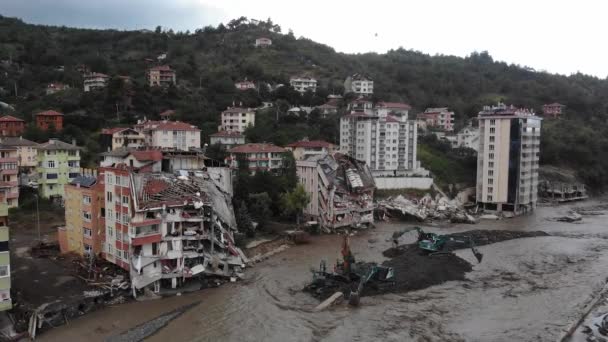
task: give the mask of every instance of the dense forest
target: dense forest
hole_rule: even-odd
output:
[[[597,189],[608,184],[608,80],[581,74],[557,75],[496,61],[486,52],[474,52],[464,58],[440,55],[434,56],[401,48],[382,54],[345,54],[302,37],[296,38],[292,32],[283,33],[271,20],[254,24],[242,17],[216,27],[207,26],[191,32],[174,32],[170,29],[159,27],[152,31],[97,30],[31,25],[14,18],[0,17],[0,101],[10,105],[0,110],[31,121],[32,114],[42,109],[57,109],[65,114],[65,130],[55,134],[68,141],[73,138],[88,149],[87,160],[91,164],[98,149],[96,135],[102,127],[133,124],[137,119],[155,118],[165,109],[175,109],[179,119],[198,125],[202,130],[204,142],[217,128],[220,112],[232,104],[254,107],[265,101],[275,101],[275,109],[260,114],[256,128],[246,133],[249,141],[267,141],[283,144],[305,137],[336,141],[338,133],[337,117],[328,119],[291,117],[285,113],[290,105],[316,105],[324,103],[327,94],[343,92],[343,80],[351,73],[364,73],[375,79],[375,99],[406,102],[412,105],[414,114],[428,107],[448,106],[455,111],[457,127],[461,127],[484,106],[501,100],[509,104],[540,110],[543,103],[558,102],[567,105],[567,113],[562,120],[544,122],[541,151],[541,163],[576,169],[580,177]],[[159,63],[156,56],[168,54],[162,64],[167,64],[177,71],[177,85],[168,89],[149,88],[144,82],[146,69]],[[272,92],[262,84],[288,84],[289,76],[305,74],[317,77],[320,83],[317,93],[299,94],[287,86]],[[83,65],[96,72],[113,76],[106,90],[86,93],[82,92],[82,75],[78,69]],[[44,94],[48,83],[61,82],[72,86],[68,90],[52,95]],[[254,81],[260,90],[236,91],[234,82],[246,78]],[[50,135],[28,126],[27,137],[37,140],[46,139]],[[272,38],[271,48],[254,48],[255,39],[262,36]],[[427,157],[434,148],[423,141],[422,155]],[[128,83],[116,76],[129,76],[133,81]]]

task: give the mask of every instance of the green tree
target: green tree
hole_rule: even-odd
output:
[[[270,197],[266,191],[261,193],[255,193],[249,195],[249,211],[258,224],[258,229],[262,229],[266,223],[272,215],[271,207],[272,201]]]
[[[307,206],[310,201],[310,195],[306,191],[302,184],[298,184],[293,191],[285,193],[281,196],[283,209],[286,215],[296,215],[296,221],[298,228],[300,224],[300,219],[303,209]]]

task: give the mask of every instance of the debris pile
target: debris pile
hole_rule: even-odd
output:
[[[378,202],[377,215],[381,218],[385,219],[389,217],[400,217],[405,219],[412,218],[418,221],[449,220],[453,223],[468,223],[472,224],[476,223],[476,219],[463,208],[461,203],[457,200],[450,200],[446,197],[437,194],[434,200],[430,194],[427,194],[419,200],[414,199],[410,200],[400,195],[393,198],[391,197]]]
[[[465,279],[465,273],[472,271],[472,264],[452,253],[442,253],[438,255],[430,255],[421,251],[417,243],[387,249],[382,254],[390,259],[382,263],[382,266],[393,268],[394,275],[390,282],[372,282],[363,289],[361,296],[368,296],[386,293],[397,293],[422,289],[448,281]],[[336,292],[341,292],[347,295],[356,288],[359,282],[357,277],[348,279],[340,275],[332,273],[326,273],[322,279],[316,279],[304,288],[304,291],[321,300],[325,300]],[[518,238],[549,236],[543,231],[525,232],[497,230],[473,230],[464,232],[445,235],[458,241],[472,239],[476,246],[480,246]],[[354,265],[354,270],[367,268],[374,264],[359,262]]]

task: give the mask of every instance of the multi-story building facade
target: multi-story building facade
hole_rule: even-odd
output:
[[[381,116],[393,115],[400,116],[404,116],[409,117],[409,111],[411,110],[411,106],[409,104],[396,102],[384,102],[382,101],[377,103],[374,109],[376,115]]]
[[[454,112],[449,111],[447,107],[442,108],[427,108],[424,113],[418,114],[418,120],[426,121],[426,127],[428,128],[433,127],[438,128],[447,132],[450,132],[454,130]]]
[[[479,126],[479,141],[477,175],[477,187],[476,196],[478,204],[487,210],[504,211],[511,211],[517,213],[527,212],[535,208],[537,200],[538,176],[541,127],[541,119],[530,110],[517,108],[499,103],[498,106],[487,106],[478,114]]]
[[[248,108],[234,107],[230,107],[221,113],[221,123],[219,127],[218,126],[218,131],[226,131],[231,132],[244,133],[247,127],[254,126],[255,124],[255,110]]]
[[[352,113],[362,113],[370,115],[372,115],[375,113],[373,101],[371,99],[363,97],[360,97],[348,103],[347,108],[347,110],[351,112]]]
[[[240,145],[245,144],[245,136],[235,131],[229,132],[231,131],[221,131],[210,135],[210,145],[219,144],[223,146],[228,149]]]
[[[335,145],[325,141],[317,140],[313,141],[303,140],[286,145],[286,150],[291,151],[293,155],[296,160],[302,160],[314,155],[322,155],[333,154],[336,149]]]
[[[364,96],[369,96],[373,95],[374,89],[374,81],[370,78],[366,76],[361,74],[356,73],[347,77],[344,83],[344,90],[345,94],[348,93],[353,93],[358,94]]]
[[[179,121],[144,121],[138,123],[135,127],[135,131],[142,133],[145,137],[145,145],[152,147],[156,147],[170,149],[182,150],[186,151],[192,148],[200,148],[201,144],[200,129],[193,125]]]
[[[103,244],[105,240],[105,204],[103,188],[97,180],[97,176],[92,174],[85,176],[78,176],[65,186],[64,190],[65,194],[65,241],[60,243],[62,253],[72,252],[83,256],[89,254],[100,255],[103,251]]]
[[[145,146],[146,140],[144,134],[131,128],[119,127],[113,128],[103,128],[100,134],[100,143],[102,150],[106,151],[108,150],[114,150],[122,147],[133,148]]]
[[[460,147],[473,149],[473,150],[477,151],[479,147],[479,129],[471,126],[467,126],[457,133],[456,138],[456,147]]]
[[[62,113],[52,110],[48,110],[35,114],[36,122],[37,127],[42,130],[45,131],[49,130],[50,127],[54,127],[55,131],[59,131],[63,129],[63,119],[64,115]]]
[[[9,228],[5,225],[0,227],[0,311],[10,310],[12,307],[12,302],[10,293],[11,287],[11,269],[10,265],[9,238]]]
[[[153,67],[148,70],[146,75],[149,86],[152,87],[157,86],[168,87],[176,84],[176,75],[175,71],[171,69],[168,65],[159,66]]]
[[[543,105],[543,116],[546,118],[550,118],[554,119],[558,118],[562,115],[564,111],[566,106],[559,103],[550,103],[552,104],[547,104]]]
[[[7,115],[0,117],[0,137],[17,137],[22,135],[25,129],[25,121],[15,117]]]
[[[65,185],[72,181],[80,175],[80,147],[76,146],[74,142],[71,144],[60,141],[56,139],[52,139],[45,143],[41,144],[37,147],[38,157],[37,155],[38,165],[37,172],[39,176],[38,183],[38,190],[41,197],[46,198],[52,198],[56,197],[63,198]]]
[[[84,92],[88,92],[106,88],[110,78],[108,75],[101,73],[94,72],[83,75],[83,84]]]
[[[311,200],[302,212],[310,219],[317,221],[322,228],[332,229],[349,226],[356,228],[373,224],[374,220],[373,213],[374,205],[373,201],[375,186],[373,177],[367,165],[348,156],[337,153],[336,154],[312,155],[303,160],[297,160],[296,165],[299,180],[309,195]]]
[[[246,144],[238,146],[228,150],[229,155],[226,159],[226,164],[235,169],[239,167],[239,162],[247,162],[249,171],[253,174],[259,171],[275,173],[281,173],[285,166],[284,161],[285,154],[287,150],[281,147],[276,146],[272,144],[257,143],[255,144]]]
[[[19,175],[19,181],[20,185],[26,185],[29,181],[31,175],[35,174],[36,167],[38,166],[37,157],[37,149],[38,143],[19,137],[9,137],[1,139],[0,144],[16,148],[17,152]]]
[[[417,129],[416,121],[408,119],[407,115],[396,116],[392,115],[380,115],[360,113],[352,113],[341,118],[340,127],[340,151],[358,160],[364,161],[370,168],[375,176],[399,176],[411,171],[418,169],[417,154]]]
[[[272,40],[268,38],[264,37],[261,37],[256,39],[255,44],[256,47],[268,47],[272,45]]]
[[[315,109],[319,110],[320,112],[320,117],[325,119],[333,115],[336,115],[338,111],[338,106],[336,102],[327,102],[327,103],[315,107]]]
[[[306,76],[294,76],[290,78],[290,84],[294,89],[295,90],[301,93],[304,93],[309,90],[313,92],[313,93],[316,92],[317,84],[317,80],[314,78]]]
[[[13,208],[18,207],[19,190],[18,173],[18,161],[17,148],[10,146],[0,145],[0,190],[8,208]]]

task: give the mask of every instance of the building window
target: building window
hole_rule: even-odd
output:
[[[489,139],[490,142],[493,143],[495,142],[495,137],[494,136],[490,136]]]
[[[494,159],[494,153],[489,153],[489,159]]]
[[[494,125],[495,123],[495,119],[491,119],[490,122],[491,125]]]
[[[78,155],[78,151],[70,150],[69,152],[68,150],[68,155],[71,156],[76,156]]]
[[[92,230],[89,228],[84,228],[83,226],[83,235],[86,237],[91,237],[92,235]]]
[[[68,161],[68,166],[71,167],[79,167],[79,161]]]
[[[1,265],[0,268],[0,277],[6,277],[10,276],[10,274],[9,265]]]
[[[84,244],[84,251],[87,255],[88,254],[92,253],[92,246],[88,245],[89,244]]]
[[[113,227],[109,226],[107,228],[108,232],[108,236],[113,236]]]
[[[488,176],[491,176],[489,177],[493,176],[493,170],[488,170]]]
[[[113,210],[111,209],[107,209],[107,214],[106,218],[111,221],[114,220]]]
[[[46,179],[56,179],[58,178],[58,174],[54,173],[47,173],[46,175]]]
[[[129,204],[129,197],[127,196],[122,196],[122,204],[126,206],[130,205]]]
[[[489,149],[490,151],[494,151],[494,145],[489,145]]]
[[[495,127],[491,127],[490,130],[490,134],[496,133],[495,132]]]
[[[493,187],[488,187],[487,191],[490,193],[493,193]]]
[[[122,214],[122,221],[124,224],[128,224],[129,220],[129,215],[127,214]]]
[[[55,168],[55,161],[51,160],[49,161],[47,161],[47,167],[50,168]]]
[[[81,175],[78,173],[70,173],[69,172],[68,177],[71,179],[75,178]]]
[[[493,202],[493,196],[492,195],[488,195],[487,197],[487,201],[491,202],[492,200]]]
[[[116,232],[116,240],[118,241],[122,241],[122,232],[118,230]]]
[[[91,197],[87,195],[83,195],[83,203],[86,204],[91,204]]]
[[[493,178],[489,178],[488,180],[488,184],[491,185],[493,185]]]
[[[488,165],[489,168],[493,168],[494,166],[494,162],[489,162]]]
[[[108,202],[112,202],[112,196],[113,198],[112,194],[113,196],[112,192],[109,192],[109,190],[106,194],[106,201]]]
[[[84,211],[83,212],[83,219],[88,222],[90,222],[92,218],[92,216],[90,212]]]

